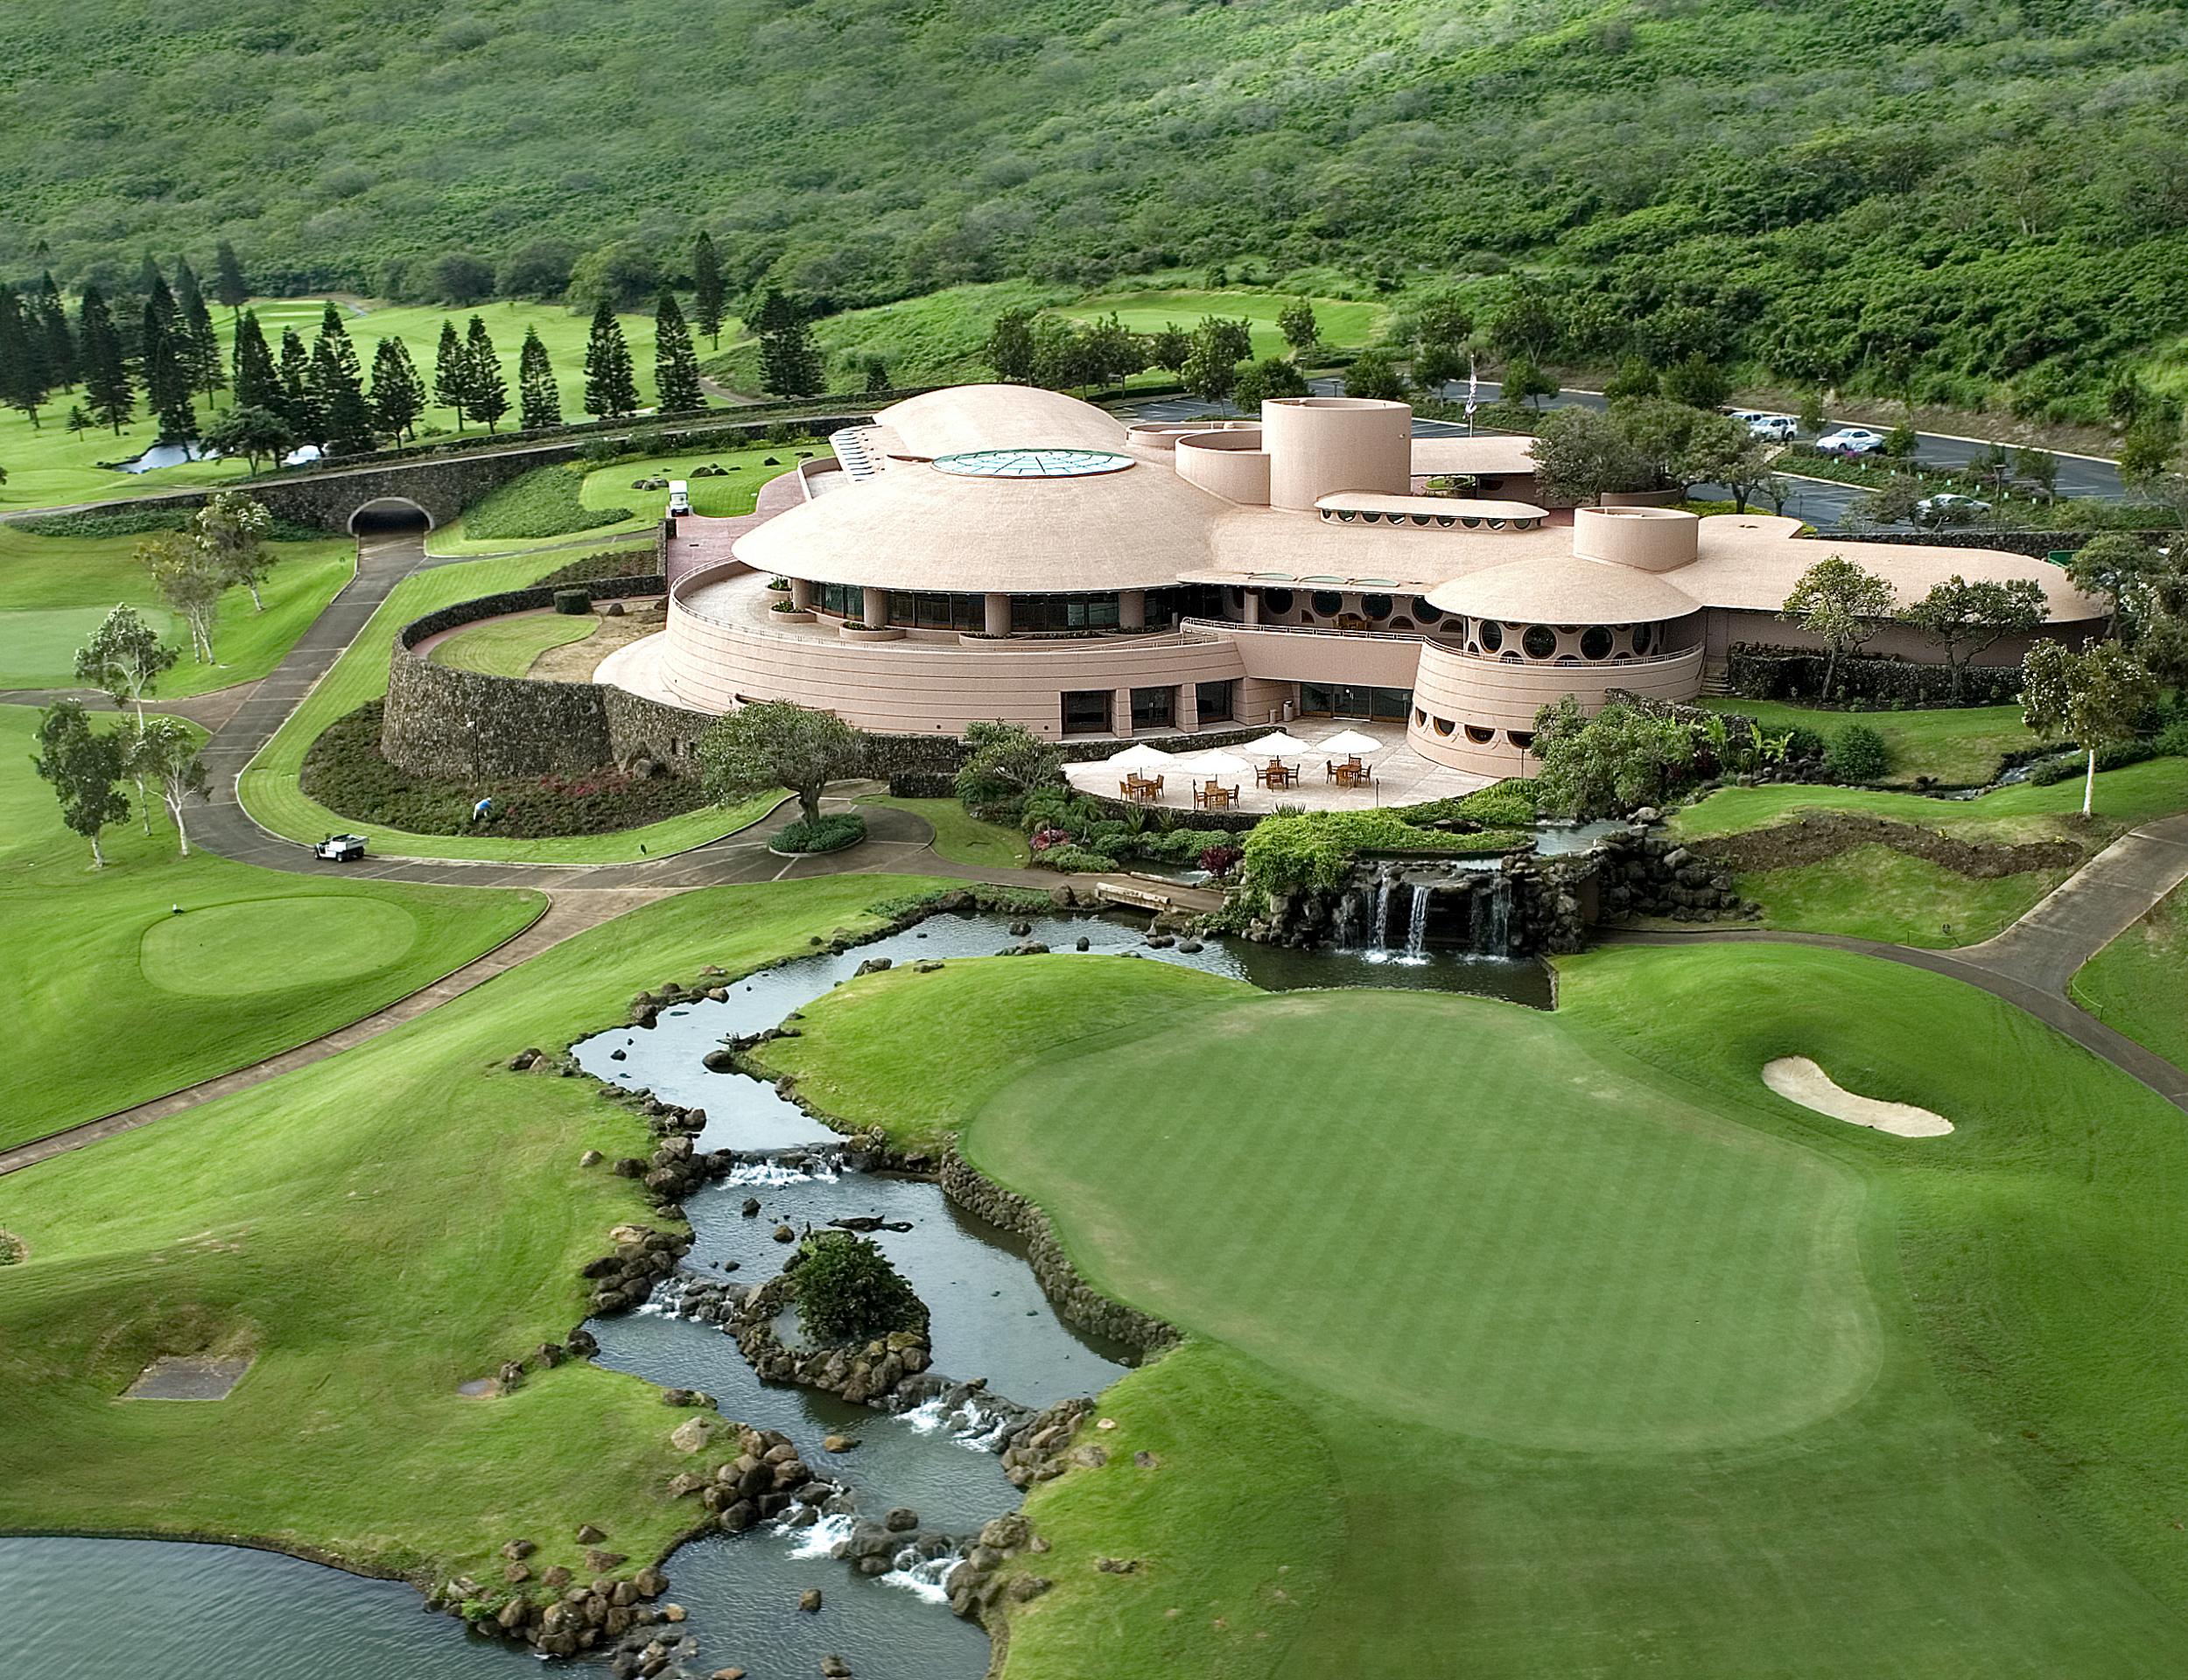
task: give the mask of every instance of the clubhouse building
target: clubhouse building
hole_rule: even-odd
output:
[[[1431,764],[1483,777],[1525,772],[1536,710],[1569,692],[1593,709],[1613,690],[1675,701],[1696,697],[1735,642],[1802,643],[1777,613],[1800,573],[1833,550],[1786,517],[1711,516],[1647,505],[1549,509],[1536,494],[1527,438],[1414,438],[1406,404],[1330,396],[1270,400],[1257,420],[1127,426],[1097,407],[1039,388],[989,385],[945,388],[898,403],[831,438],[832,453],[778,482],[791,505],[761,521],[680,520],[666,633],[649,652],[649,687],[687,708],[718,713],[748,700],[789,699],[887,734],[959,734],[973,721],[1004,718],[1056,740],[1235,731],[1321,717],[1385,722]],[[2042,581],[2055,634],[2097,631],[2100,611],[2044,563],[1974,547],[1865,544],[1854,555],[1911,603],[1947,576]],[[1891,626],[1867,650],[1936,658],[1925,640]],[[1982,657],[2017,663],[2026,640],[2006,639]]]

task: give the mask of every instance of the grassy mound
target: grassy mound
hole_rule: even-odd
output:
[[[491,491],[465,511],[466,532],[472,537],[487,540],[531,539],[564,536],[623,523],[633,518],[633,510],[624,506],[589,507],[582,498],[586,472],[582,466],[560,465],[538,468]]]
[[[1259,995],[1233,983],[1169,979],[1152,964],[1055,956],[871,976],[808,1008],[799,1037],[768,1047],[824,1108],[887,1126],[909,1089],[915,1136],[956,1127],[977,1165],[1043,1204],[1090,1281],[1185,1328],[1188,1346],[1105,1397],[1106,1462],[1038,1491],[1030,1511],[1056,1549],[1023,1564],[1058,1584],[1013,1614],[1005,1674],[1598,1673],[1660,1663],[1691,1676],[2135,1673],[2188,1656],[2188,1561],[2165,1515],[2188,1499],[2170,1421],[2188,1349],[2148,1331],[2149,1304],[2188,1279],[2188,1212],[2165,1189],[2188,1169],[2188,1143],[2170,1105],[1996,1000],[1934,975],[1800,947],[1609,951],[1567,962],[1555,1015],[1433,993]],[[1811,1055],[1848,1089],[1943,1112],[1959,1130],[1918,1145],[1828,1119],[1772,1095],[1759,1069],[1779,1054]],[[1140,1559],[1129,1575],[1094,1569],[1098,1557]],[[1043,1044],[1029,1017],[1070,1023]]]
[[[148,837],[135,820],[106,836],[109,868],[94,872],[84,842],[62,830],[51,789],[30,770],[35,711],[0,706],[0,1032],[11,1044],[39,1046],[34,1076],[18,1080],[0,1108],[0,1145],[23,1141],[247,1064],[355,1019],[437,978],[522,928],[544,905],[537,894],[336,880],[256,869],[200,851],[182,859],[163,817]]]
[[[581,616],[547,614],[487,620],[468,626],[435,644],[427,655],[431,662],[491,675],[515,677],[525,676],[542,653],[590,637],[600,621],[588,613]]]
[[[2069,989],[2075,1001],[2107,1023],[2180,1067],[2188,1068],[2188,886],[2175,890],[2141,920],[2117,937],[2077,973]]]
[[[0,1180],[0,1223],[28,1247],[0,1292],[0,1387],[8,1396],[8,1426],[0,1432],[0,1530],[247,1536],[424,1581],[462,1571],[498,1584],[507,1540],[534,1539],[536,1572],[560,1563],[591,1578],[574,1531],[597,1522],[635,1570],[695,1521],[692,1504],[666,1494],[669,1475],[695,1464],[668,1441],[679,1419],[649,1383],[580,1361],[533,1372],[515,1391],[490,1400],[462,1397],[458,1386],[567,1333],[586,1313],[579,1266],[606,1250],[612,1226],[655,1217],[635,1184],[579,1165],[583,1150],[642,1153],[648,1136],[631,1110],[599,1101],[591,1082],[511,1073],[506,1059],[529,1044],[558,1045],[623,1013],[630,992],[713,962],[739,972],[874,918],[876,904],[941,885],[897,876],[711,890],[656,904],[549,951],[511,977],[458,998],[404,1030],[265,1086]],[[125,1407],[113,1402],[154,1355],[214,1347],[257,1354],[234,1394],[215,1406]],[[59,1053],[98,1057],[108,1040],[78,1024],[46,1039]]]

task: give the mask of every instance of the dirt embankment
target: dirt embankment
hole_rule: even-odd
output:
[[[2032,871],[2070,867],[2082,860],[2082,849],[2066,840],[2006,844],[1972,843],[1920,827],[1853,813],[1807,812],[1787,822],[1697,843],[1691,849],[1708,861],[1745,874],[1820,863],[1860,845],[1882,844],[1972,878],[1987,879]]]

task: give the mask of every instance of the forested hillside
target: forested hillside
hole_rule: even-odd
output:
[[[1331,265],[1393,285],[1427,276],[1511,276],[1507,336],[1560,360],[1673,360],[1696,347],[1782,375],[1972,403],[2006,385],[2023,411],[2101,418],[2117,376],[2188,327],[2188,18],[2176,0],[321,0],[11,2],[0,10],[0,176],[10,186],[0,266],[127,284],[145,248],[202,255],[225,234],[267,290],[339,286],[422,300],[445,289],[452,253],[482,259],[458,271],[536,296],[579,279],[636,300],[704,225],[720,242],[733,286],[770,277],[825,309],[884,301],[963,282],[1017,278],[1087,289],[1121,275],[1259,257],[1276,272]]]

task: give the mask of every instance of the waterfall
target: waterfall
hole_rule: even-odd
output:
[[[1359,929],[1361,896],[1357,890],[1348,888],[1340,897],[1336,913],[1334,932],[1336,944],[1341,948],[1349,948],[1356,942]]]
[[[1509,926],[1511,890],[1509,877],[1499,872],[1491,885],[1487,943],[1476,941],[1477,948],[1490,956],[1501,957],[1509,955]]]
[[[1385,872],[1378,877],[1373,912],[1371,948],[1380,954],[1387,951],[1388,908],[1393,883],[1392,874]]]
[[[1407,961],[1421,961],[1426,959],[1426,938],[1427,916],[1432,890],[1427,884],[1415,882],[1410,887],[1408,932],[1405,955]]]

